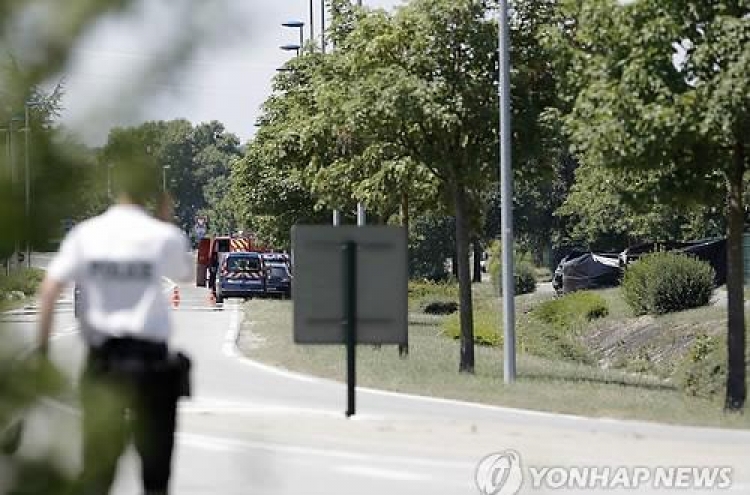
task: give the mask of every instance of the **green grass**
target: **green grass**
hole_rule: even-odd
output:
[[[459,343],[445,336],[441,324],[445,317],[411,313],[409,330],[410,352],[407,359],[400,358],[395,346],[361,346],[358,350],[358,380],[361,385],[381,389],[464,400],[496,405],[592,416],[638,419],[684,424],[749,428],[750,417],[727,417],[721,414],[721,402],[687,396],[677,389],[675,383],[652,373],[634,373],[627,370],[603,369],[597,366],[554,357],[534,356],[519,347],[517,383],[511,386],[503,385],[502,347],[476,346],[476,366],[474,375],[458,374]],[[241,349],[251,358],[288,369],[342,381],[345,377],[345,352],[343,346],[299,346],[292,343],[292,301],[253,300],[246,303],[247,316],[239,342]],[[554,296],[539,294],[517,297],[518,337],[523,342],[523,332],[529,330],[530,309]],[[477,308],[491,308],[498,303],[489,284],[479,284],[474,286]],[[618,321],[624,308],[610,303],[610,314],[597,323]],[[616,294],[604,291],[601,297],[616,299]]]
[[[24,268],[17,271],[13,272],[8,276],[4,274],[0,275],[0,311],[5,311],[17,308],[23,306],[26,301],[25,299],[35,294],[44,276],[44,271],[36,268]],[[23,294],[24,299],[16,299],[10,300],[6,297],[12,292],[18,292]]]
[[[425,281],[410,281],[408,286],[409,300],[409,310],[412,312],[421,312],[431,302],[444,302],[453,301],[458,302],[458,285],[454,282],[437,283]]]

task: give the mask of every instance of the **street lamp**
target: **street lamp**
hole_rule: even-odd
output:
[[[300,52],[301,46],[297,44],[287,44],[280,46],[280,48],[285,51],[295,51],[297,56],[299,56]]]
[[[8,158],[10,170],[11,187],[15,192],[17,180],[16,158],[13,134],[15,122],[22,122],[24,119],[18,116],[13,116],[8,122],[7,130]],[[14,265],[18,263],[18,256],[20,252],[20,247],[18,239],[16,239],[13,253],[10,261],[8,264],[9,268],[12,262]]]
[[[293,20],[282,23],[283,27],[295,28],[299,29],[299,45],[301,48],[304,44],[304,25],[305,25],[303,21],[296,20]]]
[[[108,163],[106,164],[107,168],[107,196],[109,201],[111,202],[112,200],[112,187],[111,172],[113,167],[113,163]]]
[[[500,150],[501,209],[502,277],[504,345],[504,381],[507,385],[516,381],[516,348],[513,262],[513,219],[511,149],[510,65],[510,43],[508,29],[508,0],[500,0],[498,16],[499,80]]]
[[[25,194],[25,213],[27,224],[29,224],[31,215],[31,181],[30,158],[30,136],[31,132],[30,121],[30,108],[40,106],[39,103],[26,101],[24,105],[24,164]],[[25,260],[28,268],[31,268],[31,246],[27,237],[25,253]]]

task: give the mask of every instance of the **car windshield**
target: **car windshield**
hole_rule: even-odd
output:
[[[230,257],[227,261],[226,267],[228,271],[235,272],[250,272],[259,271],[261,268],[259,259],[254,257]]]
[[[271,275],[275,277],[285,277],[287,276],[287,272],[286,267],[282,266],[272,266],[271,269]]]

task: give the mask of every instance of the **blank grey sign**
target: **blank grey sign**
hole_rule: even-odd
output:
[[[296,226],[292,228],[293,270],[294,341],[299,344],[345,344],[344,311],[344,247],[347,242],[355,242],[357,247],[357,344],[407,344],[408,321],[407,290],[408,277],[406,232],[402,227],[382,226]]]

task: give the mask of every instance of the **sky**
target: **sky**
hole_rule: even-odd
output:
[[[61,76],[65,88],[61,121],[89,145],[98,146],[104,144],[111,127],[137,125],[145,121],[184,118],[196,124],[213,120],[220,121],[244,143],[253,136],[261,105],[270,94],[272,78],[292,53],[281,50],[280,45],[299,42],[299,29],[280,26],[284,21],[305,20],[305,39],[309,36],[309,0],[140,0],[133,8],[123,14],[107,17],[91,27],[75,47],[71,61]],[[403,0],[363,0],[365,6],[390,9],[401,4]],[[321,0],[314,0],[314,25],[316,37],[319,37]]]

